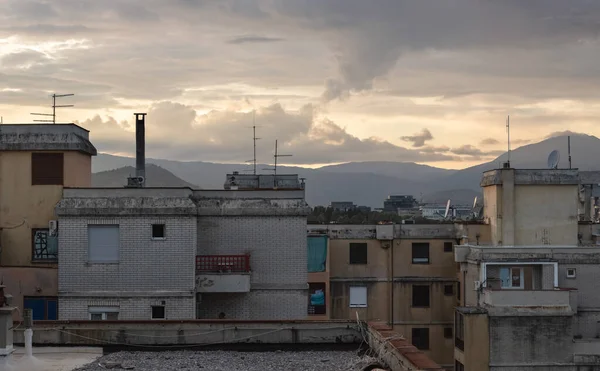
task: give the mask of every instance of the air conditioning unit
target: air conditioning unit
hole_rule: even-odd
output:
[[[57,236],[58,232],[58,221],[56,220],[50,220],[49,223],[49,235],[52,236]]]

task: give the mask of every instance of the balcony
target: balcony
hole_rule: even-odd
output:
[[[241,293],[250,291],[250,255],[198,255],[196,258],[196,292],[201,293],[233,293],[237,292]]]
[[[545,308],[568,308],[575,313],[577,312],[577,290],[565,289],[543,290],[492,290],[488,289],[483,291],[481,299],[484,306],[496,307]]]

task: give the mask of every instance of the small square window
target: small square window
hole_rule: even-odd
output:
[[[452,252],[453,250],[453,243],[451,242],[444,242],[444,252]]]
[[[368,258],[367,243],[349,243],[349,264],[368,264]]]
[[[454,285],[445,285],[444,288],[444,295],[449,296],[453,296],[454,294]]]
[[[151,307],[152,313],[152,319],[164,319],[166,318],[165,313],[165,306],[161,305],[159,306],[153,306]]]
[[[412,243],[412,264],[430,264],[429,255],[429,243]]]
[[[412,285],[412,306],[415,307],[427,308],[430,307],[430,289],[429,285]]]
[[[448,327],[444,328],[444,338],[448,339],[452,339],[453,337],[453,331],[452,327]]]
[[[92,321],[98,321],[103,319],[103,313],[91,313],[90,316]]]
[[[574,268],[567,268],[567,278],[576,278],[576,269]]]
[[[428,350],[429,348],[429,328],[413,328],[412,331],[412,343],[417,349],[422,350]]]
[[[163,224],[153,224],[152,227],[152,238],[157,239],[161,239],[165,238],[165,225]]]
[[[351,286],[349,289],[349,306],[355,308],[367,308],[367,286]]]

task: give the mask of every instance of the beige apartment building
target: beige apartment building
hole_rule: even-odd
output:
[[[357,319],[371,321],[378,320],[393,324],[393,328],[437,363],[446,367],[453,367],[453,313],[459,297],[453,247],[456,243],[457,228],[452,224],[398,225],[308,225],[309,236],[324,236],[328,241],[327,261],[330,290],[326,292],[327,313],[331,319]]]
[[[34,320],[58,319],[58,281],[57,272],[58,246],[56,218],[54,214],[54,208],[62,196],[63,187],[91,187],[91,156],[96,155],[96,150],[89,140],[89,131],[73,124],[5,124],[0,126],[0,227],[1,231],[0,246],[0,273],[7,291],[14,296],[13,304],[21,310],[25,307],[34,309]],[[21,316],[15,312],[15,317]]]
[[[576,169],[516,169],[506,168],[484,172],[481,183],[484,193],[484,222],[481,231],[490,235],[488,243],[477,243],[469,226],[462,226],[464,238],[455,249],[455,259],[459,267],[459,281],[464,293],[455,312],[455,371],[532,371],[536,370],[561,371],[600,371],[600,300],[597,277],[600,273],[600,224],[593,220],[594,214],[593,207],[599,195],[600,172],[581,172]]]

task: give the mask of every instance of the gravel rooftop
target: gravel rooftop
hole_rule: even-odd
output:
[[[119,370],[128,369],[136,371],[146,371],[195,370],[202,369],[213,371],[260,371],[281,370],[298,371],[358,371],[376,360],[366,356],[359,356],[357,351],[296,351],[250,352],[222,351],[179,351],[157,352],[127,352],[123,351],[106,355],[93,362],[73,371],[103,371],[107,369]]]

